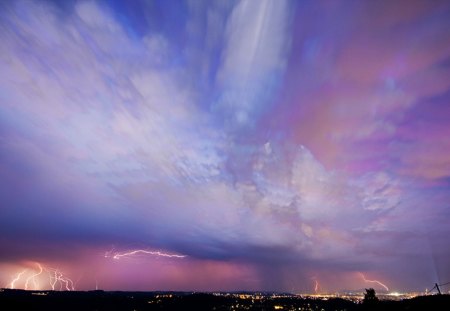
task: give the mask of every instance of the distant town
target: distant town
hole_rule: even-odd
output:
[[[448,309],[450,305],[450,294],[409,293],[394,293],[375,295],[368,297],[369,290],[362,292],[351,292],[331,294],[300,294],[257,292],[235,292],[231,293],[223,292],[200,293],[196,292],[130,292],[94,290],[90,291],[44,291],[13,289],[0,289],[0,307],[3,311],[7,305],[10,309],[25,310],[141,310],[277,310],[321,311],[334,310],[403,310]]]

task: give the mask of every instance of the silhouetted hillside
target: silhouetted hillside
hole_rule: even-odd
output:
[[[379,301],[371,305],[358,304],[351,301],[338,298],[326,300],[301,298],[293,295],[249,294],[225,294],[169,292],[110,292],[98,291],[76,292],[36,291],[13,290],[4,289],[0,291],[0,310],[92,310],[104,311],[123,310],[301,310],[305,311],[328,310],[409,310],[450,310],[450,295],[417,297],[413,299],[398,301]]]

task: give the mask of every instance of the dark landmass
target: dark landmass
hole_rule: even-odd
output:
[[[209,293],[163,292],[119,292],[91,291],[33,291],[2,289],[0,293],[0,309],[5,311],[12,310],[96,310],[100,311],[125,310],[291,310],[312,311],[345,310],[349,311],[356,310],[450,310],[450,295],[421,296],[399,301],[378,301],[371,304],[355,302],[339,298],[334,298],[326,300],[306,298],[288,294],[248,293]]]

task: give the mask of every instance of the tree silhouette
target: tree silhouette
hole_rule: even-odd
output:
[[[365,289],[366,291],[365,295],[364,293],[364,298],[363,303],[368,305],[372,305],[377,303],[379,301],[375,291],[373,288],[368,288],[370,289]]]

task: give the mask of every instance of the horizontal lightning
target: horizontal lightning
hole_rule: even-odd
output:
[[[109,252],[105,253],[105,258],[107,258],[112,257],[112,258],[117,260],[123,257],[131,257],[135,255],[142,254],[165,257],[174,258],[183,258],[187,257],[186,255],[172,254],[159,251],[153,251],[142,249],[138,249],[136,250],[132,250],[124,252]]]

